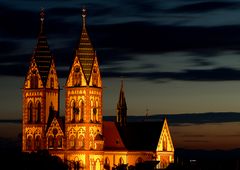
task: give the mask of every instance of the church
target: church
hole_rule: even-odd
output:
[[[85,8],[82,9],[82,28],[79,43],[76,49],[73,57],[73,61],[68,73],[65,85],[65,106],[64,117],[60,116],[59,110],[60,92],[60,87],[54,58],[50,50],[44,28],[45,13],[41,10],[40,17],[40,31],[25,79],[22,91],[23,104],[22,131],[22,152],[33,152],[44,149],[47,149],[51,155],[58,156],[69,165],[69,169],[96,170],[112,169],[119,165],[135,166],[139,163],[151,163],[155,162],[157,168],[164,168],[174,161],[174,149],[168,125],[167,120],[155,122],[151,121],[133,122],[127,122],[127,105],[124,92],[123,81],[121,84],[119,99],[117,106],[116,121],[107,121],[103,120],[103,106],[102,79],[97,57],[96,52],[91,42],[86,25],[87,12]]]

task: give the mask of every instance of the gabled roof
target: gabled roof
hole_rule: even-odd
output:
[[[163,126],[164,121],[159,121],[161,122],[128,122],[125,128],[123,129],[122,130],[121,134],[122,138],[124,141],[124,143],[128,150],[135,150],[152,151],[156,151],[159,140]]]
[[[104,144],[104,150],[126,150],[126,147],[125,147],[121,137],[115,123],[113,122],[107,121],[103,121],[103,128]]]
[[[55,119],[59,125],[59,126],[64,134],[65,130],[65,118],[63,117],[61,117],[56,114],[53,115],[55,116],[49,116],[49,118],[47,124],[46,133],[47,133],[49,128],[50,128],[54,121]]]
[[[82,12],[82,21],[83,19],[82,27],[82,31],[80,39],[79,45],[76,51],[76,55],[79,59],[83,70],[84,75],[86,79],[87,83],[89,83],[91,75],[92,68],[94,63],[95,56],[95,51],[90,40],[89,36],[87,32],[86,25],[86,9],[83,9]]]
[[[40,32],[38,38],[36,47],[33,54],[33,58],[34,58],[38,68],[42,81],[44,86],[46,85],[47,79],[51,65],[51,63],[53,59],[51,52],[48,45],[47,38],[44,32],[43,23],[44,25],[44,15],[45,15],[43,11],[41,11],[41,19],[40,17],[41,23]]]

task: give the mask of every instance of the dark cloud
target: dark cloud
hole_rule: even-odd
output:
[[[128,23],[109,25],[99,25],[91,26],[92,34],[95,35],[94,41],[95,39],[96,45],[101,48],[106,48],[121,49],[128,50],[129,53],[146,53],[144,54],[161,53],[179,51],[195,52],[200,54],[211,53],[215,53],[226,50],[240,50],[240,36],[238,33],[240,29],[240,26],[221,26],[217,27],[185,26],[177,26],[155,25],[150,23],[144,22],[134,22]]]
[[[9,53],[13,53],[19,49],[19,43],[11,41],[6,40],[8,41],[6,41],[2,40],[4,41],[0,41],[0,48],[1,46],[0,50],[1,48],[0,55],[0,59],[6,55],[11,54]]]
[[[194,58],[191,60],[194,66],[209,66],[213,65],[213,63],[206,60],[206,58]]]
[[[198,2],[185,5],[179,6],[167,11],[178,13],[199,13],[208,12],[216,10],[236,9],[240,6],[240,3],[231,1],[230,2],[228,1],[223,2],[219,1],[213,1],[211,2]]]
[[[162,120],[166,118],[170,124],[170,126],[175,126],[188,125],[186,126],[193,124],[199,124],[218,123],[235,122],[239,122],[240,120],[240,113],[230,112],[216,112],[210,113],[212,112],[208,113],[197,113],[179,114],[163,114],[148,116],[148,120],[151,121],[155,121]]]
[[[3,37],[10,38],[25,38],[32,37],[37,34],[33,34],[37,31],[35,31],[39,24],[35,24],[40,20],[37,20],[35,19],[39,17],[36,15],[39,15],[38,11],[36,12],[34,12],[26,10],[14,9],[7,6],[3,5],[0,4],[0,22],[1,20],[0,34],[3,39]]]
[[[229,68],[222,68],[194,70],[185,70],[181,72],[130,72],[124,72],[124,70],[115,71],[114,67],[111,72],[111,70],[103,71],[102,75],[105,77],[118,77],[123,76],[129,78],[136,78],[149,81],[149,80],[154,81],[162,80],[163,79],[172,80],[193,81],[223,81],[240,80],[240,70],[237,70]]]

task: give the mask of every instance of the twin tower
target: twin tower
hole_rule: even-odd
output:
[[[102,82],[96,52],[93,47],[86,28],[86,9],[82,9],[82,30],[78,47],[76,48],[74,59],[67,78],[65,86],[65,118],[59,117],[59,105],[60,91],[58,78],[54,59],[49,48],[44,29],[44,12],[41,10],[40,19],[40,31],[37,42],[37,45],[32,56],[28,72],[25,79],[23,91],[23,108],[22,151],[27,152],[36,151],[42,149],[48,149],[53,155],[57,155],[63,159],[73,160],[75,158],[70,158],[77,154],[82,156],[81,160],[89,161],[94,158],[97,167],[96,160],[102,160],[104,142],[103,138],[102,121]],[[117,117],[120,123],[124,125],[126,118]],[[121,109],[121,104],[117,107],[122,111],[127,108]],[[84,162],[84,164],[89,164],[89,162]],[[68,158],[65,157],[67,153]]]

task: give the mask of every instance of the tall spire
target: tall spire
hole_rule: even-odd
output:
[[[80,61],[83,71],[85,77],[87,82],[87,84],[89,84],[92,70],[92,65],[93,67],[94,60],[96,56],[95,55],[95,51],[90,40],[86,27],[86,20],[87,12],[86,8],[83,8],[82,11],[82,30],[80,40],[78,47],[77,51],[76,49],[76,54],[78,57]]]
[[[123,80],[121,80],[121,85],[119,99],[117,106],[117,122],[120,127],[122,127],[126,126],[127,118],[127,106],[125,97],[124,92],[123,84]]]
[[[35,48],[33,56],[38,67],[39,72],[44,85],[45,87],[47,79],[49,72],[52,60],[52,55],[48,45],[47,38],[45,35],[44,30],[44,26],[45,14],[44,9],[41,9],[40,14],[40,33],[38,37],[37,44]]]

